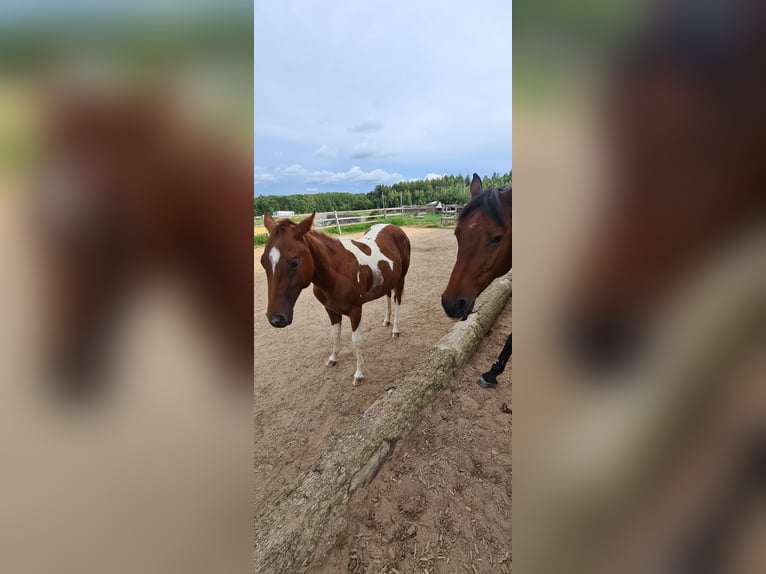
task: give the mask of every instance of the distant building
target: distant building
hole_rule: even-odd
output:
[[[275,210],[277,211],[273,211],[272,216],[275,217],[291,217],[295,215],[295,211],[279,210]]]

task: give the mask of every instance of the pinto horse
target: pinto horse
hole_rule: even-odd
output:
[[[387,310],[383,325],[390,326],[392,291],[394,300],[392,338],[399,338],[398,318],[405,278],[410,264],[410,242],[405,233],[394,225],[380,224],[372,226],[359,240],[340,240],[312,229],[315,212],[298,224],[288,219],[277,222],[268,214],[264,214],[264,223],[270,236],[260,261],[267,274],[268,290],[267,316],[271,325],[281,329],[291,324],[295,304],[300,293],[313,282],[313,293],[325,308],[332,326],[332,352],[325,365],[336,366],[340,344],[342,315],[350,317],[352,332],[352,341],[356,356],[356,369],[352,386],[358,386],[364,382],[363,366],[364,362],[361,350],[362,332],[361,322],[363,303],[387,296]]]
[[[465,320],[472,310],[477,297],[492,281],[508,272],[512,266],[512,186],[506,186],[483,191],[480,177],[474,172],[470,188],[471,199],[459,215],[455,230],[458,246],[457,258],[446,289],[442,295],[442,305],[447,315],[454,319]],[[512,334],[509,334],[501,354],[491,368],[478,379],[477,383],[484,388],[496,387],[497,376],[503,372],[512,351]]]

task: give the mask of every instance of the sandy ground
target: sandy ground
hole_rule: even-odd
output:
[[[345,526],[327,556],[309,572],[314,574],[383,572],[478,573],[511,573],[511,360],[495,390],[483,390],[474,381],[494,361],[511,329],[511,307],[509,303],[473,357],[424,413],[421,422],[411,435],[398,444],[392,456],[369,486],[355,494],[347,509]]]
[[[401,338],[392,340],[389,327],[384,327],[385,298],[365,304],[363,315],[363,349],[365,361],[365,384],[357,388],[352,387],[355,359],[350,339],[350,326],[347,316],[343,320],[341,349],[337,366],[329,368],[324,365],[331,351],[330,324],[324,308],[307,288],[296,303],[293,325],[284,329],[274,329],[268,325],[265,315],[267,291],[266,276],[260,264],[262,248],[254,249],[255,273],[254,281],[255,313],[254,339],[255,357],[255,439],[254,453],[256,514],[313,462],[321,450],[335,434],[349,425],[400,375],[407,371],[454,324],[444,314],[440,305],[440,296],[447,283],[456,252],[456,242],[450,229],[423,229],[411,228],[406,230],[412,244],[412,261],[406,281],[400,315]],[[350,234],[345,237],[355,237],[361,234]]]

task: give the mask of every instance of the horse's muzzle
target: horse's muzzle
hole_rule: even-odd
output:
[[[472,298],[468,299],[463,297],[451,300],[446,300],[442,295],[442,306],[449,317],[458,320],[466,320],[473,308],[476,299]]]
[[[288,326],[291,322],[291,318],[280,314],[276,314],[269,317],[269,323],[274,327],[278,328],[282,328]]]

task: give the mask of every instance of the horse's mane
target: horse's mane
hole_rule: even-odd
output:
[[[494,188],[484,191],[470,200],[460,213],[458,219],[461,220],[474,211],[479,210],[487,215],[502,227],[506,227],[506,222],[499,194],[512,191],[512,186],[508,185],[502,187]]]
[[[331,252],[335,253],[340,240],[329,235],[323,231],[312,228],[307,234],[309,236],[313,239],[318,241],[323,245]],[[297,223],[289,219],[283,219],[278,222],[273,233],[276,233],[284,229],[297,226]]]

